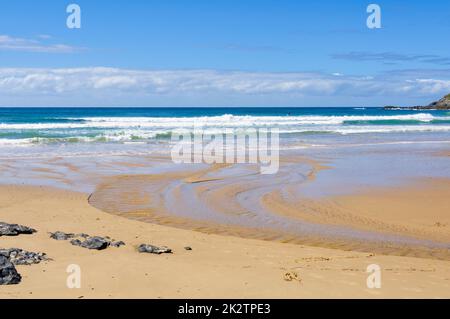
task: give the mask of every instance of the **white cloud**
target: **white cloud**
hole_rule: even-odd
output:
[[[450,92],[450,80],[446,80],[426,79],[415,79],[417,80],[410,82],[414,85],[415,84],[423,93],[432,92],[430,93]]]
[[[49,35],[42,35],[38,36],[39,40],[31,39],[17,38],[6,35],[0,35],[0,50],[7,51],[37,52],[40,53],[70,53],[78,51],[79,49],[68,45],[60,44],[54,44],[44,43],[43,40],[47,40],[51,38]]]
[[[92,67],[88,68],[44,69],[14,68],[0,68],[0,105],[17,104],[34,105],[34,103],[69,105],[97,105],[110,104],[131,105],[135,103],[145,105],[173,104],[180,105],[207,105],[211,103],[222,105],[228,103],[258,105],[267,103],[285,105],[297,105],[315,101],[339,101],[339,105],[347,105],[357,100],[372,105],[376,102],[385,100],[387,104],[405,101],[414,98],[429,98],[450,93],[450,71],[445,72],[441,71],[440,77],[435,78],[429,77],[427,72],[421,75],[417,72],[413,73],[388,73],[377,76],[352,76],[302,72],[286,73],[201,70],[133,70],[113,68]]]

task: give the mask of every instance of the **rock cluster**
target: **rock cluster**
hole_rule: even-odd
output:
[[[0,255],[0,285],[11,285],[20,283],[21,279],[21,276],[17,271],[15,267],[12,263],[7,257]]]
[[[99,250],[104,250],[110,246],[115,247],[120,247],[126,244],[122,241],[116,241],[108,237],[92,236],[82,233],[80,234],[66,233],[59,231],[50,234],[50,238],[57,240],[70,240],[70,244],[88,249]]]
[[[39,263],[44,260],[48,260],[45,253],[36,253],[27,251],[17,248],[12,248],[10,249],[0,249],[0,285],[7,285],[18,284],[21,280],[21,275],[16,271],[15,265],[30,265]],[[23,234],[32,234],[37,231],[34,229],[23,225],[4,223],[6,222],[0,222],[0,236],[17,236]]]
[[[157,254],[168,253],[172,253],[172,250],[169,248],[164,246],[160,247],[159,247],[152,245],[146,244],[142,244],[138,247],[138,251],[141,253],[148,253]]]
[[[28,265],[37,264],[45,260],[49,260],[45,253],[37,253],[31,252],[16,248],[9,249],[0,249],[0,285],[9,285],[16,284],[20,283],[21,279],[21,275],[16,271],[15,265]]]
[[[10,224],[2,222],[0,222],[0,237],[3,236],[17,236],[21,234],[32,234],[36,232],[36,230],[29,227],[16,224]]]
[[[27,265],[38,264],[42,261],[50,260],[45,253],[38,252],[40,253],[31,252],[24,250],[16,248],[9,249],[0,249],[0,256],[6,257],[9,261],[15,265]]]

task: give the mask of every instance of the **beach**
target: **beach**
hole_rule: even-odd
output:
[[[22,310],[18,303],[32,303],[27,312],[38,312],[46,302],[78,303],[75,309],[109,303],[128,313],[143,304],[144,313],[195,317],[275,315],[297,313],[301,316],[309,305],[314,313],[336,315],[342,305],[346,316],[355,312],[352,299],[395,305],[395,299],[414,299],[400,311],[421,308],[419,299],[450,299],[450,46],[450,1],[378,1],[194,1],[69,1],[3,1],[0,15],[0,301],[16,316]],[[379,305],[365,308],[370,312],[390,312]],[[134,305],[121,307],[123,301]]]
[[[177,164],[169,157],[171,142],[167,135],[176,128],[187,127],[199,119],[198,112],[220,112],[190,110],[196,114],[172,120],[148,117],[154,110],[137,110],[126,118],[118,110],[120,118],[75,118],[64,110],[41,110],[43,118],[13,119],[0,128],[9,141],[2,143],[0,200],[1,222],[33,227],[38,232],[28,235],[0,236],[0,248],[20,248],[28,251],[45,253],[49,260],[28,266],[15,265],[23,280],[17,285],[0,286],[0,298],[450,298],[450,214],[450,172],[448,162],[450,146],[446,113],[391,113],[387,111],[341,110],[307,111],[321,114],[278,115],[271,114],[247,115],[209,115],[202,119],[210,132],[234,126],[272,125],[281,121],[288,133],[281,133],[279,169],[275,174],[261,175],[259,165],[253,163]],[[106,237],[125,242],[124,246],[93,250],[70,244],[70,240],[55,240],[49,236],[57,231]],[[138,247],[143,244],[169,247],[173,253],[159,255],[138,252]],[[80,266],[81,288],[70,288],[67,284],[71,265]],[[373,264],[380,269],[381,286],[375,289],[367,283]],[[311,125],[317,132],[303,132],[304,125]],[[44,132],[47,137],[29,137]]]
[[[39,231],[35,235],[11,238],[1,238],[2,246],[19,247],[34,251],[45,251],[53,260],[37,265],[17,267],[23,276],[23,283],[15,286],[3,286],[0,291],[1,298],[349,298],[449,298],[450,272],[448,261],[374,254],[256,240],[202,233],[128,220],[102,212],[88,205],[86,195],[72,192],[45,188],[17,186],[5,186],[0,189],[1,206],[3,219],[33,226]],[[48,232],[62,230],[69,232],[85,232],[101,235],[108,235],[126,242],[127,246],[100,251],[91,251],[50,239]],[[366,285],[366,267],[371,264],[378,264],[382,267],[383,289],[368,289]],[[144,242],[167,245],[175,251],[170,255],[147,255],[136,253],[136,246]],[[66,270],[71,263],[80,265],[82,272],[81,289],[67,289],[66,282],[68,274]],[[297,273],[299,280],[285,281],[285,273]],[[192,251],[183,250],[184,246],[192,246]]]

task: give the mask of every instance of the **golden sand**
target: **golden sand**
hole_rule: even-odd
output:
[[[0,247],[17,247],[29,250],[46,252],[52,260],[38,265],[17,267],[24,278],[19,285],[0,287],[0,298],[217,298],[347,298],[423,298],[427,297],[450,298],[450,261],[373,254],[371,251],[356,252],[208,234],[136,221],[105,213],[88,205],[87,195],[54,189],[18,186],[1,186],[0,191],[1,221],[22,224],[36,228],[38,233],[26,236],[0,238]],[[448,210],[414,210],[412,217],[404,209],[409,209],[409,204],[399,204],[393,212],[377,210],[374,206],[367,210],[356,210],[361,218],[380,219],[411,231],[421,229],[440,238],[448,236]],[[125,241],[127,245],[120,248],[111,247],[103,251],[92,251],[71,245],[65,241],[56,241],[49,238],[48,232],[57,230],[76,233],[106,236]],[[442,181],[420,191],[424,195],[435,196],[432,201],[433,207],[445,207],[446,202],[441,193],[448,190],[446,182]],[[79,264],[82,272],[82,289],[69,289],[66,285],[67,275],[66,270],[69,264]],[[366,283],[367,277],[366,268],[372,264],[378,264],[382,270],[382,289],[368,289]],[[142,243],[170,246],[175,252],[170,255],[157,255],[139,254],[135,247]],[[371,205],[384,205],[376,193],[374,197],[346,198],[337,199],[344,205],[367,207]],[[418,205],[424,197],[408,196],[406,191],[405,196],[393,197],[382,195],[390,206],[393,201],[414,201]],[[192,251],[183,250],[185,246],[193,247]]]

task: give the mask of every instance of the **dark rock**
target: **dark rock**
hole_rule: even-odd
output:
[[[188,246],[183,248],[186,250],[189,251],[193,250],[192,249],[192,248]]]
[[[120,247],[125,245],[126,244],[122,241],[115,241],[117,242],[112,242],[110,245],[114,247]]]
[[[72,233],[66,233],[59,231],[57,231],[53,233],[50,233],[50,238],[57,240],[65,240],[72,239],[72,238],[76,237],[76,235]]]
[[[17,236],[21,234],[32,234],[36,232],[36,230],[29,227],[16,224],[10,224],[2,222],[0,222],[0,236]]]
[[[157,254],[168,253],[172,253],[172,250],[169,248],[164,246],[160,247],[159,247],[152,245],[142,244],[138,247],[138,251],[141,253],[148,253]]]
[[[103,250],[105,249],[110,245],[110,241],[109,241],[102,237],[94,236],[96,237],[90,237],[86,239],[83,241],[81,241],[77,239],[71,241],[71,244],[74,245],[89,249],[98,250]]]
[[[78,234],[68,233],[58,231],[54,233],[51,233],[50,237],[56,240],[66,240],[73,239],[69,242],[73,245],[78,246],[89,249],[101,250],[105,249],[109,246],[120,247],[126,244],[122,241],[116,241],[112,240],[109,236],[102,237],[98,236],[91,236],[87,234],[83,233]]]
[[[81,246],[82,242],[78,239],[74,239],[70,241],[71,244],[77,246]]]
[[[42,261],[50,260],[45,253],[40,253],[31,252],[16,248],[9,249],[0,249],[0,256],[3,256],[7,258],[15,265],[27,265],[38,264]]]
[[[21,276],[17,271],[14,265],[10,262],[8,258],[2,255],[0,255],[0,285],[9,285],[16,284],[20,283],[21,279]]]

